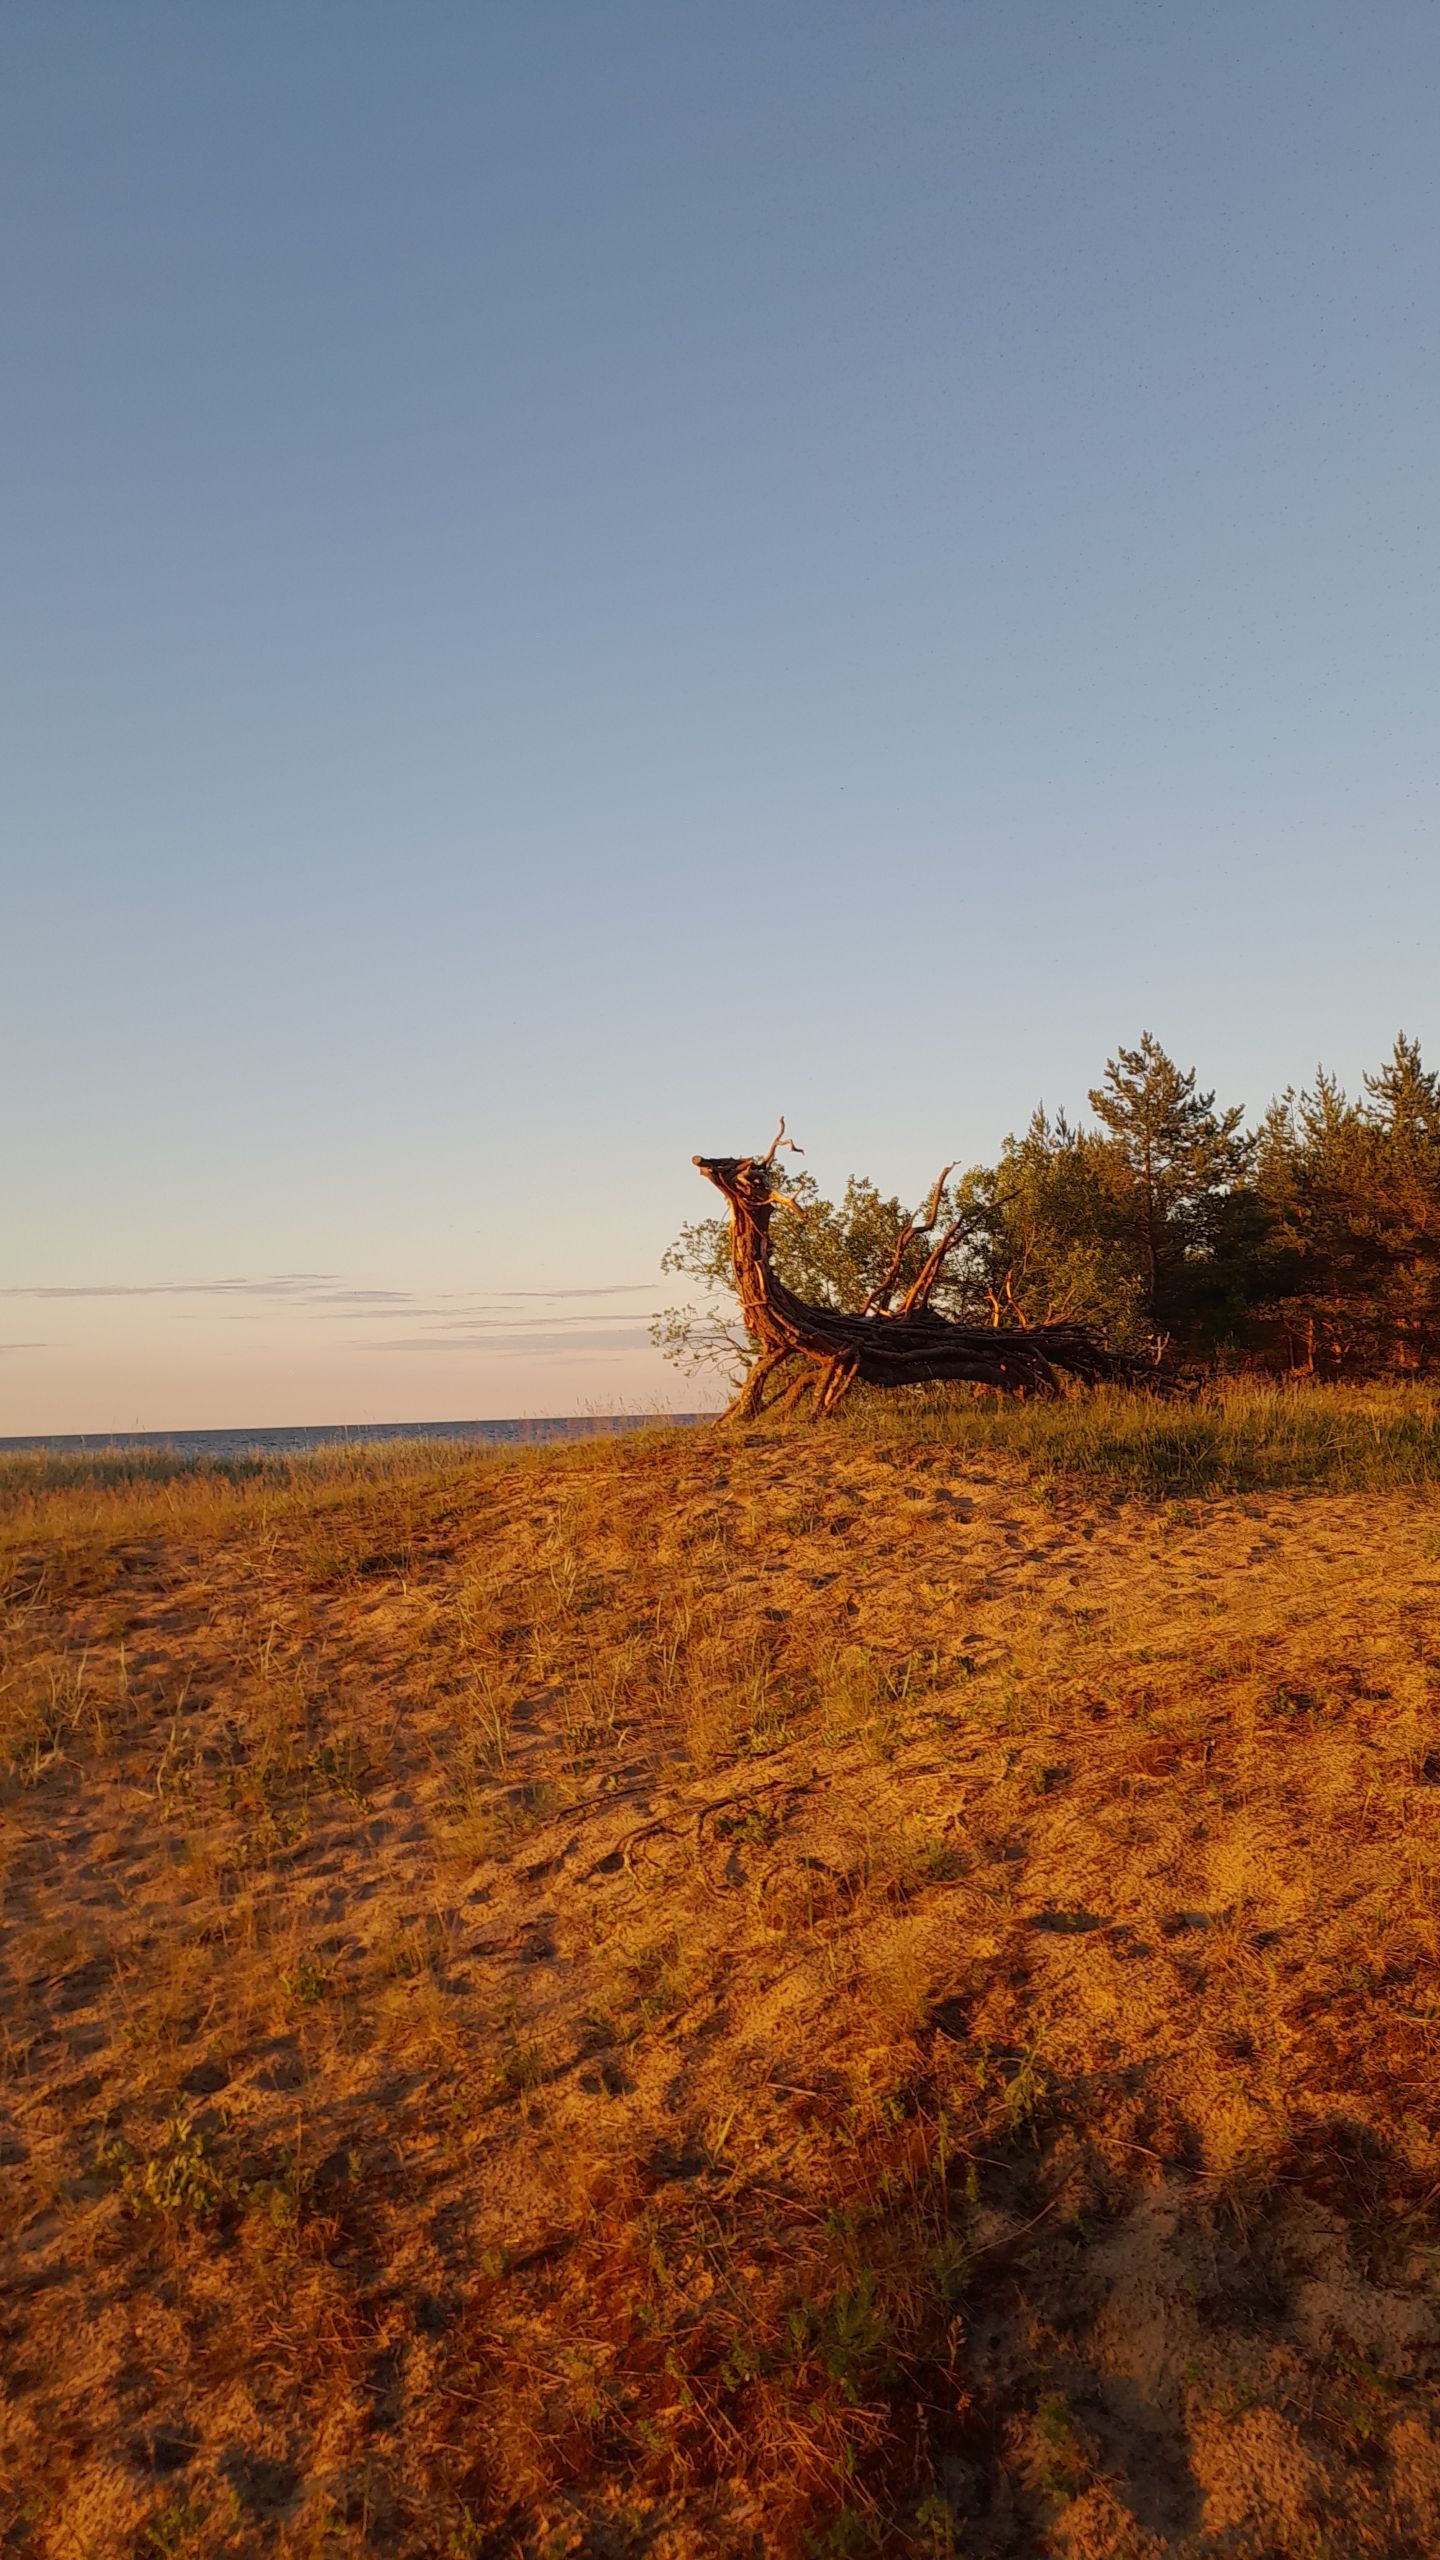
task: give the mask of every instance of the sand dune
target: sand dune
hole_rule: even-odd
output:
[[[1434,1508],[1416,1496],[1300,1494],[1160,1505],[1035,1486],[1000,1456],[756,1435],[736,1444],[701,1435],[222,1488],[203,1483],[16,1502],[6,1552],[4,1903],[7,2547],[52,2559],[102,2553],[847,2553],[1298,2555],[1429,2552],[1440,2538],[1436,2293],[1440,1579]]]

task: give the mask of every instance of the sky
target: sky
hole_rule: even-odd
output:
[[[1430,4],[1005,0],[606,0],[247,0],[244,8],[10,0],[0,20],[0,1434],[438,1419],[694,1404],[698,1393],[648,1346],[665,1244],[710,1204],[690,1157],[765,1146],[783,1110],[823,1191],[862,1171],[908,1198],[948,1159],[985,1160],[1040,1101],[1073,1108],[1142,1027],[1252,1112],[1323,1059],[1353,1085],[1403,1027],[1440,1052],[1440,642],[1439,15]]]

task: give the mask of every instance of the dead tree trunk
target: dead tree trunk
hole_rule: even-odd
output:
[[[912,1217],[898,1239],[890,1270],[859,1313],[851,1314],[801,1301],[776,1275],[771,1263],[770,1222],[776,1206],[799,1207],[775,1180],[775,1157],[785,1139],[784,1120],[768,1153],[760,1158],[693,1158],[696,1165],[730,1202],[732,1265],[745,1325],[761,1349],[727,1417],[753,1419],[763,1408],[766,1387],[795,1359],[807,1363],[805,1373],[782,1389],[776,1409],[791,1410],[813,1386],[815,1416],[831,1412],[856,1381],[884,1388],[955,1381],[1048,1396],[1058,1393],[1062,1376],[1090,1384],[1132,1380],[1133,1364],[1108,1350],[1091,1328],[1067,1322],[971,1328],[936,1312],[929,1303],[964,1224],[957,1219],[934,1243],[900,1303],[893,1304],[908,1244],[935,1224],[946,1174],[935,1185],[927,1218]]]

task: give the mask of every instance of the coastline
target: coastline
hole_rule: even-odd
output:
[[[560,1443],[660,1427],[684,1427],[714,1418],[704,1411],[570,1416],[543,1416],[445,1421],[222,1428],[192,1430],[0,1435],[0,1453],[94,1454],[111,1451],[159,1451],[184,1456],[215,1458],[295,1454],[326,1447],[431,1439],[492,1446]]]

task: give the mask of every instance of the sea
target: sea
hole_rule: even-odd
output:
[[[495,1446],[572,1441],[647,1428],[689,1426],[714,1418],[713,1413],[649,1413],[279,1427],[82,1435],[64,1434],[0,1437],[0,1452],[40,1451],[59,1454],[137,1451],[165,1452],[179,1458],[219,1461],[290,1455],[333,1446],[355,1446],[405,1440],[443,1440]]]

